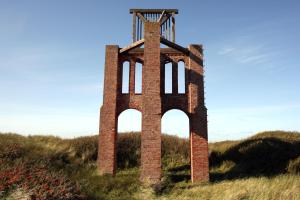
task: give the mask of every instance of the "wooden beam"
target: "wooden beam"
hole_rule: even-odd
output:
[[[169,18],[168,22],[167,20],[168,32],[168,40],[172,41],[171,40],[171,19]]]
[[[160,23],[166,12],[165,9],[161,14],[158,20],[156,21]]]
[[[163,18],[160,22],[160,25],[164,24],[170,17],[170,15],[169,14],[165,14]]]
[[[175,15],[176,14],[172,13],[172,42],[175,43],[176,42],[175,37]]]
[[[160,39],[161,43],[162,43],[181,52],[187,55],[189,54],[189,50],[181,46],[166,39],[162,37]]]
[[[173,13],[178,14],[178,9],[130,9],[130,14],[135,13],[133,12],[146,13],[159,13],[159,14],[163,12],[164,10],[168,13],[172,13],[175,12]]]
[[[128,46],[121,49],[120,49],[119,53],[123,53],[130,50],[138,47],[143,45],[145,40],[144,39],[140,39],[142,40],[139,40],[133,43]]]
[[[140,27],[139,29],[140,22],[140,18],[137,18],[137,37],[136,41],[140,39]]]
[[[136,14],[144,23],[148,21],[141,13],[136,13]]]
[[[139,29],[140,36],[139,40],[143,38],[143,33],[144,35],[143,30],[143,24],[142,20],[140,20]]]
[[[135,42],[136,40],[136,14],[134,11],[133,16],[133,23],[132,38],[132,42]]]

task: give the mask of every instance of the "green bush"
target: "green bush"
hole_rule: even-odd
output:
[[[137,133],[133,132],[131,133],[124,133],[118,134],[117,145],[117,167],[120,168],[127,168],[136,167],[140,165],[141,149],[141,137],[140,133]]]
[[[69,144],[70,154],[81,160],[82,163],[93,162],[97,160],[98,148],[98,136],[84,136],[86,137],[81,137],[65,141]]]

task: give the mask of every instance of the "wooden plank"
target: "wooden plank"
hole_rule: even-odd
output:
[[[189,53],[188,49],[185,48],[181,46],[166,39],[162,37],[160,38],[161,42],[162,43],[181,52],[187,55],[188,53],[189,55]]]
[[[166,31],[165,35],[165,39],[169,40],[168,36],[169,30],[168,23],[168,19],[165,24],[165,33]]]
[[[168,14],[166,14],[162,17],[164,18],[160,21],[160,25],[164,24],[169,18],[171,16]]]
[[[158,20],[156,21],[160,23],[166,12],[165,9],[161,14]]]
[[[142,39],[143,37],[144,32],[143,31],[143,24],[144,24],[142,20],[140,20],[140,31],[139,29],[140,34],[140,38],[138,39]]]
[[[133,16],[133,23],[132,38],[132,42],[135,42],[136,40],[136,14],[134,11]]]
[[[168,40],[172,41],[171,40],[171,19],[169,18],[168,22],[167,20],[168,32]]]
[[[161,13],[165,10],[167,13],[171,13],[175,12],[173,13],[178,14],[178,9],[130,9],[130,14],[135,13],[133,12],[146,13]]]
[[[136,14],[144,23],[148,21],[141,13],[136,13]]]
[[[128,46],[121,49],[120,50],[120,51],[118,52],[123,53],[130,50],[143,45],[144,43],[144,39],[140,39],[142,40],[139,40],[133,43]]]
[[[136,41],[140,40],[140,27],[139,29],[140,22],[140,18],[137,18],[137,37]]]
[[[176,14],[172,13],[172,42],[175,43],[176,42],[175,37],[175,15]]]

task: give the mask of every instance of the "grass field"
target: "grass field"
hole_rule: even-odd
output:
[[[96,166],[98,136],[83,137],[72,139],[65,139],[49,136],[30,136],[26,137],[15,134],[0,134],[0,199],[104,199],[178,199],[247,200],[257,200],[262,199],[271,200],[276,199],[300,200],[300,133],[294,132],[273,131],[260,133],[243,140],[218,142],[209,144],[210,160],[210,182],[194,184],[190,183],[189,158],[189,144],[188,140],[172,136],[162,135],[162,160],[163,174],[162,183],[154,188],[144,186],[139,182],[140,148],[140,133],[126,133],[118,135],[117,161],[118,171],[115,177],[98,175]]]

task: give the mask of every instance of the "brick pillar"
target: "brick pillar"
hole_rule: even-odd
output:
[[[129,84],[129,92],[130,94],[134,94],[135,92],[135,64],[136,64],[132,59],[130,62],[130,69]]]
[[[118,56],[119,50],[118,46],[114,45],[106,45],[105,66],[105,74],[104,87],[103,102],[100,113],[100,130],[98,158],[98,167],[101,174],[114,174],[116,166],[116,150],[117,128],[117,107],[116,103],[117,101],[118,85],[117,81],[119,72],[118,61]]]
[[[172,93],[174,94],[178,94],[178,63],[176,62],[172,62]]]
[[[160,74],[161,78],[161,86],[160,91],[161,89],[161,94],[165,94],[165,60],[162,59],[161,62],[161,76]]]
[[[198,45],[190,45],[189,48],[190,52],[189,59],[189,110],[191,118],[190,121],[190,134],[191,156],[191,176],[192,182],[205,181],[209,181],[209,172],[208,153],[207,130],[207,112],[204,103],[204,94],[203,73],[202,46]]]
[[[141,172],[140,179],[144,182],[156,183],[160,181],[161,175],[161,106],[160,85],[160,81],[161,77],[160,70],[160,24],[155,22],[145,22],[144,31],[145,36],[144,37],[145,41],[144,46],[144,55],[143,80],[142,115],[142,124],[141,147]]]

